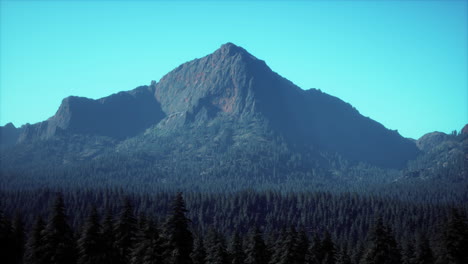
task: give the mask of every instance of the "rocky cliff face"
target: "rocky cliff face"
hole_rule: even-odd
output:
[[[127,92],[122,92],[96,100],[80,97],[71,96],[64,99],[55,115],[47,120],[33,125],[26,125],[22,127],[18,137],[18,143],[47,139],[59,134],[88,134],[104,136],[108,136],[117,139],[122,139],[134,136],[149,127],[160,121],[164,116],[159,104],[153,97],[154,89],[151,87],[143,86]]]
[[[245,50],[231,43],[227,43],[210,55],[183,64],[167,74],[159,82],[97,100],[78,97],[65,98],[56,114],[45,122],[24,126],[18,137],[18,142],[28,142],[40,139],[46,139],[58,134],[90,134],[111,137],[117,139],[130,138],[153,126],[158,128],[191,129],[206,125],[213,120],[218,120],[217,125],[233,131],[232,123],[259,120],[267,124],[271,133],[280,136],[297,149],[313,149],[317,152],[337,153],[350,160],[365,162],[385,167],[402,167],[408,159],[414,158],[419,151],[414,142],[402,137],[395,131],[390,131],[380,124],[362,115],[350,105],[337,98],[315,89],[303,90],[271,70],[263,61],[256,58]],[[222,122],[227,116],[232,122],[228,124]]]

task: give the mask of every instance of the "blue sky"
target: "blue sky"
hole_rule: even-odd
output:
[[[355,106],[362,114],[380,122],[388,128],[398,130],[403,136],[417,138],[427,132],[460,130],[468,121],[468,106],[467,1],[246,1],[228,2],[174,1],[170,2],[156,1],[1,1],[0,16],[0,126],[12,121],[16,126],[42,121],[53,115],[58,108],[62,99],[70,95],[98,98],[159,80],[162,76],[182,63],[209,54],[227,42],[233,42],[264,61],[276,72],[304,89],[318,88]]]

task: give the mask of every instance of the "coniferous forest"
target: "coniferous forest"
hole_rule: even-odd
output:
[[[457,206],[425,203],[413,204],[383,197],[365,197],[351,193],[333,194],[324,192],[318,193],[288,193],[247,191],[229,194],[185,193],[159,193],[155,195],[129,195],[121,190],[60,192],[52,190],[1,192],[2,209],[0,220],[1,248],[3,263],[215,263],[419,263],[467,263],[468,233],[467,204]]]

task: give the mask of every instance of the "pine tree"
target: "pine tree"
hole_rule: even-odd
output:
[[[191,255],[191,256],[193,263],[194,264],[205,264],[206,262],[207,253],[205,247],[203,239],[204,238],[200,235],[199,235],[195,242],[193,251]]]
[[[187,211],[185,207],[185,203],[181,193],[178,193],[172,205],[172,212],[169,216],[165,224],[164,232],[164,236],[166,240],[165,255],[167,258],[169,264],[191,264],[192,262],[190,255],[193,249],[193,239],[191,231],[189,229],[190,220],[184,215]]]
[[[468,253],[466,249],[468,248],[468,225],[466,217],[457,209],[452,209],[450,217],[445,229],[443,243],[444,249],[444,253],[442,257],[445,263],[450,264],[457,264],[468,263]]]
[[[434,260],[433,253],[428,240],[426,236],[424,234],[420,234],[420,236],[418,237],[416,249],[415,251],[414,264],[433,264]]]
[[[29,236],[28,240],[25,247],[24,264],[46,264],[44,257],[43,246],[42,244],[45,227],[45,223],[40,215],[36,221]]]
[[[312,264],[321,264],[324,257],[324,255],[322,251],[322,242],[317,234],[315,234],[313,238],[312,245],[310,246],[309,253],[309,263]]]
[[[125,198],[123,206],[115,225],[114,230],[114,236],[115,238],[114,245],[117,255],[117,260],[121,263],[129,263],[130,259],[130,254],[133,247],[137,230],[136,228],[137,222],[133,212],[133,207],[129,198]]]
[[[159,232],[155,223],[151,220],[147,220],[142,224],[142,228],[139,232],[138,237],[138,241],[132,251],[130,263],[135,264],[144,264],[163,263],[163,252],[161,238]]]
[[[276,249],[280,252],[278,261],[274,263],[282,264],[286,264],[290,263],[292,264],[296,264],[299,258],[297,250],[298,246],[297,241],[297,233],[294,227],[291,227],[285,235],[280,244],[280,248]],[[271,259],[269,263],[272,263]]]
[[[103,251],[104,255],[103,258],[104,258],[102,263],[107,264],[119,263],[118,262],[117,251],[115,247],[114,222],[112,212],[108,210],[102,224],[101,232],[101,236],[103,244]]]
[[[224,237],[218,232],[214,228],[210,228],[206,237],[206,247],[207,251],[206,260],[206,264],[228,264],[229,262],[228,254],[226,248],[226,243]]]
[[[101,226],[99,222],[99,216],[96,208],[93,206],[88,217],[85,223],[80,237],[77,242],[78,250],[78,264],[83,264],[102,263],[105,261],[104,244],[101,231]]]
[[[245,256],[243,248],[243,244],[238,232],[235,232],[231,241],[230,250],[229,250],[231,262],[231,264],[243,264],[245,261]]]
[[[402,264],[415,264],[415,251],[414,242],[411,238],[411,240],[407,241],[406,247],[404,248],[402,256]]]
[[[17,214],[13,222],[12,229],[12,236],[13,240],[12,249],[12,253],[14,256],[14,263],[22,263],[25,247],[25,237],[24,224],[19,214]]]
[[[380,216],[376,221],[369,235],[368,246],[363,257],[363,264],[397,264],[401,263],[401,256],[395,240],[393,236],[392,232],[390,228],[385,226]]]
[[[67,222],[67,217],[65,211],[65,207],[62,194],[58,194],[55,203],[53,207],[51,216],[49,219],[44,231],[43,243],[44,255],[44,259],[45,263],[54,264],[63,264],[74,263],[76,260],[76,246],[72,230]]]
[[[337,255],[337,257],[336,264],[352,264],[351,258],[350,257],[348,253],[348,251],[346,247],[343,247],[339,252]]]
[[[308,257],[309,241],[306,231],[302,228],[299,232],[298,234],[297,245],[297,260],[296,260],[298,264],[305,264]]]
[[[336,250],[335,245],[332,240],[329,232],[325,232],[324,238],[321,243],[321,251],[323,255],[323,258],[321,262],[323,264],[334,264],[336,260]]]
[[[14,240],[12,227],[10,219],[9,219],[5,216],[4,215],[2,211],[0,211],[0,260],[4,261],[6,263],[14,263],[15,259],[15,255],[13,251],[14,245]]]
[[[245,264],[267,264],[269,261],[269,256],[262,234],[258,228],[254,228],[249,232],[249,236],[248,243],[246,247],[246,259]]]

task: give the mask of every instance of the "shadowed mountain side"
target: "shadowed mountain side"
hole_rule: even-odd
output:
[[[91,134],[121,139],[134,136],[160,121],[165,116],[158,103],[152,95],[153,89],[147,86],[142,86],[128,92],[120,92],[107,97],[96,100],[74,96],[65,98],[55,115],[46,121],[36,124],[23,126],[18,141],[23,142],[32,141],[39,138],[44,139],[49,138],[59,133],[82,134]]]
[[[362,161],[385,167],[403,167],[409,159],[414,158],[419,152],[414,142],[402,137],[395,131],[388,130],[380,124],[362,115],[350,105],[337,98],[313,89],[305,91],[271,70],[263,61],[256,58],[244,49],[228,42],[212,54],[183,64],[163,77],[156,87],[155,95],[166,113],[187,113],[185,123],[206,121],[221,113],[234,116],[238,119],[250,119],[255,114],[261,114],[271,126],[274,131],[282,135],[290,142],[298,146],[312,146],[324,151],[337,152],[349,159],[356,161]],[[203,118],[195,118],[196,114],[202,110]]]

